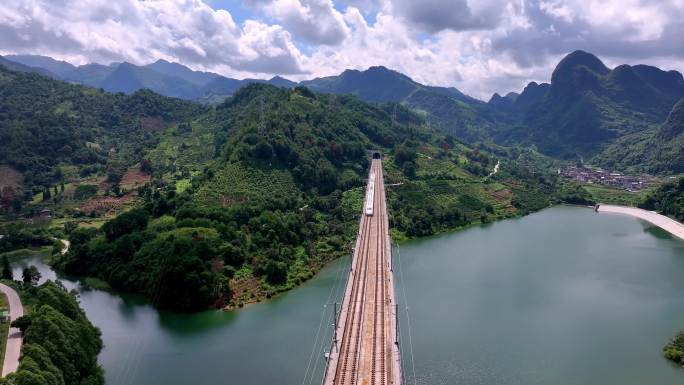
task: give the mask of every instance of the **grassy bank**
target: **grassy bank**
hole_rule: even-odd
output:
[[[0,368],[4,360],[7,340],[10,326],[10,321],[0,323]],[[3,293],[0,293],[0,311],[5,311],[3,310],[9,311],[9,305],[7,296]]]

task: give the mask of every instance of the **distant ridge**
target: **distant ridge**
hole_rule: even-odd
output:
[[[108,65],[93,63],[81,66],[77,66],[45,56],[33,55],[10,55],[7,66],[15,65],[17,70],[30,70],[60,80],[104,89],[109,92],[123,92],[129,94],[141,89],[149,89],[162,95],[191,100],[214,100],[218,101],[230,95],[243,86],[250,83],[264,83],[282,87],[295,87],[297,83],[278,76],[268,80],[256,79],[237,80],[209,72],[195,71],[181,64],[160,60],[144,66],[138,66],[127,62]]]

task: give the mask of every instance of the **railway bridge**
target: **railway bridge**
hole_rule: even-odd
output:
[[[398,385],[402,384],[401,361],[398,341],[397,308],[394,293],[394,283],[392,271],[391,250],[381,158],[377,154],[373,154],[366,191],[366,195],[351,266],[339,315],[335,315],[334,334],[325,372],[324,385]]]

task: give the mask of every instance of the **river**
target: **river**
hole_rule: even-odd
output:
[[[406,385],[415,383],[421,384],[520,385],[548,384],[619,385],[667,384],[684,384],[684,369],[676,368],[661,357],[661,348],[673,334],[684,326],[684,243],[637,219],[611,214],[597,214],[588,209],[559,206],[524,217],[403,244],[394,257],[397,298],[404,309],[401,322]],[[234,312],[209,311],[190,315],[157,311],[138,297],[87,289],[75,281],[61,277],[67,287],[79,290],[81,304],[91,321],[101,329],[105,347],[99,359],[106,371],[107,384],[125,385],[228,384],[244,385],[319,384],[324,364],[323,350],[329,338],[330,304],[340,297],[349,259],[334,262],[309,282],[275,299]],[[44,278],[54,279],[56,274],[36,258],[16,262],[15,275],[28,263],[38,266]]]

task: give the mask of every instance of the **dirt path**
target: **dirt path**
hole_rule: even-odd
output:
[[[63,239],[59,240],[61,241],[64,247],[62,248],[61,253],[63,255],[67,253],[70,247],[70,241]]]
[[[7,375],[16,371],[19,365],[19,361],[22,343],[22,338],[20,330],[17,328],[10,328],[8,335],[5,354],[2,369],[2,377]],[[13,321],[23,315],[23,307],[20,298],[14,289],[4,284],[0,283],[0,290],[7,296],[9,305],[10,320]]]
[[[668,217],[653,211],[649,211],[637,208],[611,205],[600,204],[598,211],[602,212],[624,214],[639,218],[659,227],[677,237],[684,240],[684,224],[676,221]]]

